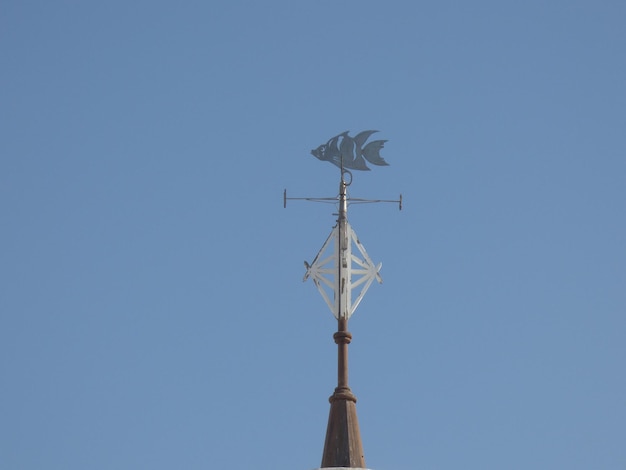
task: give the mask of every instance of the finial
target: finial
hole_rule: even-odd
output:
[[[339,194],[333,198],[288,198],[285,190],[283,196],[284,208],[288,200],[295,199],[338,204],[337,222],[312,263],[304,262],[306,271],[303,280],[312,279],[325,302],[338,322],[338,330],[333,336],[338,348],[338,381],[334,393],[329,399],[331,405],[322,460],[322,469],[345,467],[356,469],[365,468],[365,462],[356,412],[356,398],[348,385],[348,346],[353,337],[347,328],[349,319],[355,311],[374,280],[382,283],[380,272],[383,263],[374,264],[348,221],[347,215],[348,205],[354,203],[395,202],[402,208],[402,196],[396,201],[357,199],[348,197],[347,189],[352,183],[353,175],[350,170],[370,170],[366,163],[381,166],[389,166],[379,153],[387,140],[377,140],[364,145],[368,138],[377,131],[369,130],[361,132],[354,137],[349,136],[347,131],[337,135],[310,152],[319,160],[328,161],[340,168],[340,179]]]

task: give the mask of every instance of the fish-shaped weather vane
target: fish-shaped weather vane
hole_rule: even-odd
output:
[[[378,140],[372,141],[364,145],[368,138],[374,133],[379,131],[371,130],[359,132],[355,137],[348,136],[349,130],[331,138],[326,144],[322,144],[310,153],[321,161],[328,161],[341,168],[359,170],[369,171],[366,161],[374,165],[383,166],[389,165],[380,155],[380,151],[388,140]]]

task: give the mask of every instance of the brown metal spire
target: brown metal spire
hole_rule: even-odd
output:
[[[331,404],[323,454],[321,468],[338,467],[365,468],[365,461],[356,410],[356,399],[348,385],[348,345],[351,341],[352,336],[347,330],[347,319],[341,317],[338,321],[338,331],[333,335],[338,347],[338,385],[329,400]]]

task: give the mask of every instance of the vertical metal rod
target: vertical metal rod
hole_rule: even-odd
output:
[[[348,379],[348,345],[351,341],[351,335],[348,331],[347,327],[349,312],[345,311],[347,307],[345,285],[350,282],[349,275],[349,264],[351,260],[346,259],[348,238],[347,233],[347,185],[344,179],[344,173],[342,172],[339,194],[339,213],[338,217],[339,235],[339,259],[337,260],[338,270],[337,282],[339,283],[337,290],[339,298],[338,329],[334,336],[335,341],[338,346],[338,384],[337,388],[340,390],[349,390]]]
[[[337,265],[338,272],[337,279],[338,284],[336,287],[339,297],[338,302],[339,308],[337,318],[348,318],[350,313],[346,311],[348,303],[346,297],[346,284],[350,282],[349,267],[350,260],[347,259],[347,245],[348,241],[347,226],[347,185],[344,179],[344,173],[342,173],[339,192],[339,211],[337,223],[338,223],[338,245],[339,245]]]
[[[338,346],[338,389],[344,390],[349,389],[348,374],[348,345],[351,341],[351,335],[347,329],[347,319],[338,319],[338,331],[334,335],[334,339]]]

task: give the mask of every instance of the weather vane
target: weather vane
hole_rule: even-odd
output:
[[[387,140],[375,140],[365,144],[369,137],[379,131],[365,130],[350,138],[349,131],[338,134],[310,152],[321,161],[327,161],[339,167],[341,171],[341,178],[338,196],[331,198],[289,198],[285,189],[283,197],[285,207],[288,200],[302,200],[338,204],[338,221],[312,263],[304,262],[306,270],[303,281],[311,278],[336,319],[348,319],[354,312],[374,280],[383,283],[379,272],[383,264],[374,265],[347,219],[347,209],[349,204],[388,202],[398,203],[400,211],[402,207],[402,195],[396,200],[368,199],[352,198],[348,196],[347,189],[352,182],[352,173],[347,169],[370,171],[365,161],[378,166],[390,165],[379,154]]]
[[[347,189],[352,182],[352,174],[349,170],[370,170],[365,161],[380,166],[388,166],[387,162],[379,154],[386,140],[377,140],[364,145],[368,138],[377,131],[362,131],[354,137],[349,136],[347,131],[334,137],[310,152],[319,160],[328,161],[339,167],[341,172],[339,194],[332,198],[288,198],[285,189],[283,197],[284,208],[288,200],[304,200],[337,204],[338,210],[336,224],[312,263],[304,262],[306,270],[303,281],[311,278],[331,311],[338,322],[338,331],[332,335],[338,347],[338,384],[329,400],[331,404],[322,460],[321,470],[339,468],[365,469],[365,461],[356,411],[356,399],[348,384],[348,345],[353,338],[347,328],[348,320],[356,309],[374,280],[382,283],[380,272],[383,263],[374,264],[347,219],[348,204],[356,203],[395,202],[402,210],[402,195],[398,201],[355,199],[348,196]]]
[[[352,169],[369,171],[370,169],[366,164],[365,160],[375,165],[384,166],[388,166],[388,163],[381,157],[379,153],[387,140],[375,140],[362,147],[366,140],[374,133],[379,132],[374,130],[369,130],[358,133],[354,138],[348,136],[348,131],[342,133],[332,138],[325,144],[320,145],[317,149],[312,150],[311,154],[320,160],[324,161],[328,161],[338,166],[343,169],[347,168]]]

